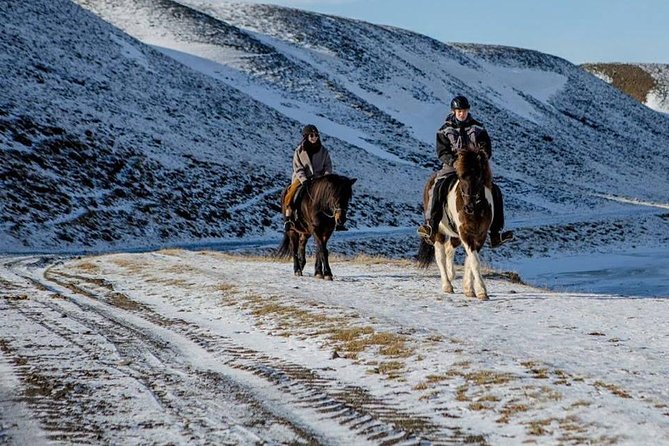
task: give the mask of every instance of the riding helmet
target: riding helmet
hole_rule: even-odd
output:
[[[453,98],[451,102],[451,108],[452,110],[461,109],[470,109],[470,105],[469,102],[466,97],[460,95]]]
[[[312,124],[307,124],[303,129],[302,133],[304,137],[306,137],[311,134],[319,134],[319,132],[316,126]]]

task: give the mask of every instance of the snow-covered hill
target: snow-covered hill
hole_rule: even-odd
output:
[[[669,113],[669,64],[637,64],[615,63],[596,63],[594,64],[582,64],[583,68],[649,107],[660,112]]]
[[[68,0],[22,2],[11,0],[2,6],[0,118],[2,169],[0,248],[6,251],[144,247],[276,236],[281,221],[275,203],[290,174],[290,157],[303,125],[310,121],[320,128],[338,171],[358,178],[350,214],[353,229],[399,229],[383,243],[349,245],[349,251],[364,249],[406,257],[415,251],[413,228],[423,219],[418,205],[423,181],[435,167],[434,133],[446,114],[451,96],[464,93],[472,100],[474,114],[486,123],[493,140],[493,170],[506,198],[508,225],[516,229],[519,242],[487,255],[492,259],[513,255],[537,256],[559,251],[587,252],[629,246],[652,246],[669,241],[667,215],[656,209],[669,203],[668,173],[669,117],[648,109],[579,67],[557,57],[518,48],[444,43],[403,30],[274,6],[188,1],[77,0],[109,23]]]

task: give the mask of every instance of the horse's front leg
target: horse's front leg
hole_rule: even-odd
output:
[[[467,252],[465,263],[465,276],[463,282],[463,287],[466,297],[477,297],[482,300],[489,300],[486,288],[482,276],[479,252],[471,249],[465,244],[465,248]]]
[[[316,232],[314,235],[317,247],[317,262],[315,276],[321,278],[328,280],[332,280],[332,274],[329,263],[329,257],[327,247],[327,242],[332,232],[327,230],[325,234]]]
[[[330,234],[323,236],[321,248],[321,252],[323,271],[323,278],[326,280],[333,280],[333,277],[329,263],[329,253],[327,248],[327,244]]]
[[[291,230],[289,237],[290,237],[290,241],[291,253],[293,257],[294,269],[294,276],[302,276],[303,267],[300,263],[299,255],[300,251],[298,244],[298,234],[294,231]]]
[[[298,255],[298,260],[300,271],[303,271],[306,264],[306,245],[309,238],[309,234],[300,234],[299,238]]]
[[[440,274],[442,286],[442,291],[445,293],[453,293],[453,287],[451,282],[452,278],[449,274],[449,270],[452,270],[453,267],[448,265],[449,258],[446,249],[446,245],[450,246],[450,242],[436,241],[434,245],[435,254],[435,258]]]
[[[315,269],[314,276],[317,278],[323,278],[323,269],[322,252],[322,248],[320,238],[316,235],[314,238],[316,243],[315,262]]]

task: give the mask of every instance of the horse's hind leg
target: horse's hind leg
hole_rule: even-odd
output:
[[[482,300],[489,300],[486,288],[482,276],[479,252],[471,249],[465,244],[465,248],[467,252],[465,263],[465,276],[463,282],[463,287],[466,297],[477,297]]]
[[[294,276],[302,276],[303,266],[300,262],[300,258],[301,246],[298,245],[298,235],[295,231],[291,231],[290,236],[291,251],[293,256],[294,270]]]
[[[454,282],[455,275],[454,258],[456,249],[460,243],[459,239],[451,237],[444,245],[445,246],[446,262],[446,267],[447,277],[450,282]]]
[[[453,267],[452,263],[453,257],[453,250],[450,244],[450,241],[444,243],[440,241],[436,241],[434,245],[435,253],[435,259],[440,272],[443,293],[453,293],[453,287],[451,282],[453,273]],[[451,264],[449,266],[449,260]]]

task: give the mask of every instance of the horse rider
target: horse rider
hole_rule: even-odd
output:
[[[328,150],[322,145],[319,132],[316,126],[312,124],[308,124],[303,128],[302,135],[302,140],[294,152],[292,166],[293,164],[292,183],[288,188],[284,197],[283,205],[284,209],[284,230],[288,230],[293,226],[296,219],[296,206],[311,180],[332,173],[332,163]],[[348,230],[344,225],[338,225],[335,230],[342,231]]]
[[[470,112],[470,104],[465,96],[455,96],[451,102],[451,112],[437,132],[436,137],[436,150],[439,160],[443,162],[443,166],[436,176],[432,188],[429,193],[428,208],[425,212],[426,223],[420,226],[416,232],[428,243],[434,244],[443,212],[443,207],[433,202],[440,194],[434,192],[438,188],[445,187],[448,189],[454,182],[456,178],[454,164],[458,150],[471,149],[484,150],[488,157],[491,158],[491,143],[490,138],[482,123],[473,118]],[[495,248],[508,241],[513,239],[513,231],[507,231],[500,233],[504,225],[503,200],[500,188],[493,182],[492,189],[494,212],[493,220],[490,227],[490,239],[491,247]]]

